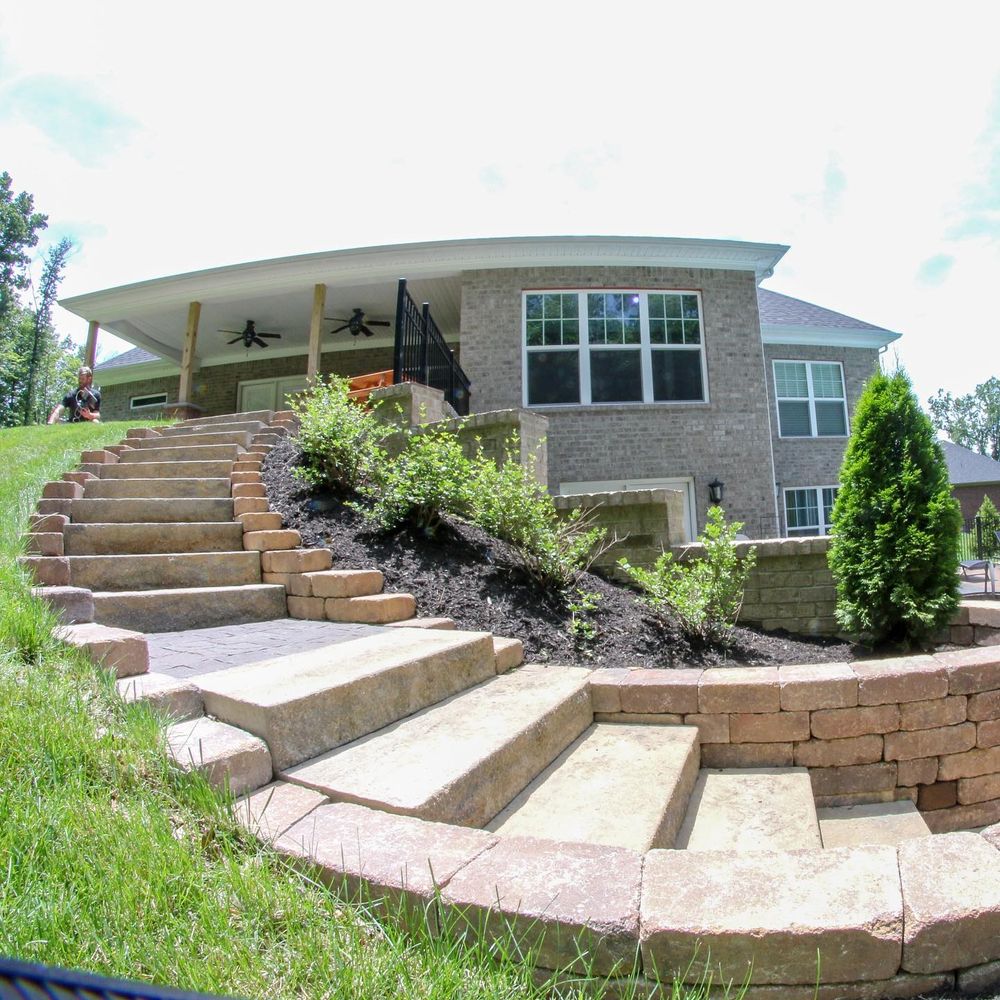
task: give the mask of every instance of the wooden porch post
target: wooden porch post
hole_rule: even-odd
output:
[[[322,324],[326,301],[326,284],[315,284],[314,290],[309,342],[307,366],[307,379],[311,382],[315,381],[320,373]]]
[[[189,303],[189,307],[181,365],[180,380],[178,395],[178,402],[191,402],[191,395],[193,384],[193,373],[196,343],[201,305],[197,301]]]
[[[92,369],[94,368],[96,359],[96,352],[98,332],[100,327],[99,321],[89,321],[83,364]]]

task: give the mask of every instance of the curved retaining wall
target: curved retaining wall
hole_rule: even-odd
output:
[[[240,820],[297,862],[317,871],[326,881],[404,907],[407,914],[476,934],[516,938],[536,953],[536,965],[613,977],[635,971],[650,981],[678,975],[694,983],[711,967],[716,981],[752,979],[750,999],[910,997],[953,985],[971,994],[1000,982],[1000,823],[978,832],[953,832],[888,846],[739,854],[654,849],[643,854],[625,849],[511,837],[389,814],[350,803],[330,803],[315,791],[279,782],[255,792],[241,803]],[[1000,820],[1000,651],[977,649],[868,663],[698,671],[595,671],[591,685],[596,718],[696,723],[703,733],[703,763],[710,765],[805,764],[823,791],[873,785],[888,796],[954,793],[958,802],[924,814],[938,831]]]

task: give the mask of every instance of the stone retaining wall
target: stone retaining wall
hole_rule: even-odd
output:
[[[1000,649],[978,648],[930,655],[804,666],[662,670],[607,670],[594,673],[592,687],[597,721],[682,723],[700,728],[703,767],[807,766],[819,806],[912,798],[935,833],[1000,822]]]
[[[757,563],[749,578],[739,619],[741,623],[759,625],[767,630],[784,629],[798,634],[815,635],[833,635],[839,631],[834,615],[836,592],[833,577],[826,560],[830,541],[827,536],[740,542],[736,545],[737,554],[744,555],[752,548],[756,549]],[[704,545],[695,543],[673,549],[677,558],[696,558],[704,554]]]
[[[662,551],[683,542],[684,532],[683,495],[678,491],[663,489],[651,489],[555,496],[553,500],[557,510],[566,515],[579,508],[593,517],[593,524],[607,529],[607,540],[620,538],[594,560],[593,567],[617,579],[629,579],[617,567],[618,559],[625,557],[635,566],[651,567]]]

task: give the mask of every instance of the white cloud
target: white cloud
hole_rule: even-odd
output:
[[[493,9],[454,3],[349,5],[179,2],[162,9],[115,2],[97,6],[55,2],[17,6],[0,14],[0,163],[54,221],[77,232],[82,244],[63,285],[68,294],[216,264],[338,247],[468,236],[558,233],[611,233],[725,237],[792,244],[769,286],[905,333],[900,350],[923,398],[939,386],[964,392],[991,373],[982,337],[992,335],[990,290],[997,267],[997,219],[995,39],[1000,18],[996,4],[969,3],[955,19],[920,3],[698,5],[509,2]],[[2,112],[3,93],[45,74],[72,80],[113,119],[137,123],[132,133],[116,134],[101,163],[81,161],[22,113]],[[939,285],[918,280],[926,261],[955,259]],[[60,325],[82,338],[81,321],[61,316]]]

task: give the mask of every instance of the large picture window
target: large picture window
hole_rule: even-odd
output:
[[[848,423],[843,371],[839,362],[774,361],[774,380],[779,422],[780,437],[805,437],[848,436]]]
[[[587,291],[533,291],[524,293],[525,405],[591,404],[708,401],[700,295],[695,292]]]
[[[838,486],[788,489],[784,490],[785,504],[786,532],[789,537],[826,535],[830,533],[833,508]]]

